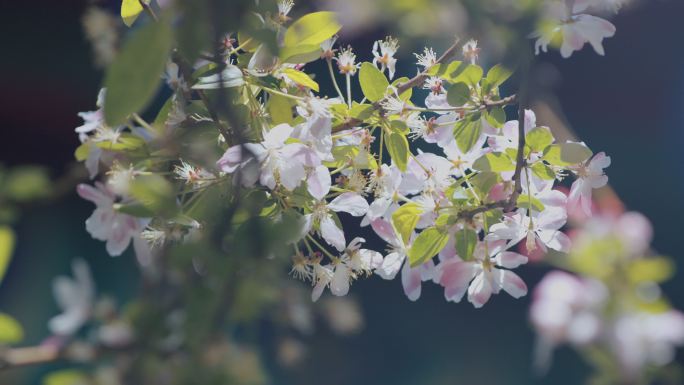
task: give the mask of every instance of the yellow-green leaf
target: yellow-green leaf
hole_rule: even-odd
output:
[[[301,86],[309,88],[317,92],[319,91],[319,85],[305,73],[292,68],[286,68],[281,71],[290,79],[297,84]]]
[[[405,243],[408,244],[413,231],[417,225],[423,210],[417,203],[407,203],[397,209],[392,215],[392,222],[396,230],[400,235]]]
[[[0,281],[1,283],[5,274],[10,261],[14,250],[15,240],[15,236],[14,232],[10,227],[6,226],[1,226],[0,229]]]
[[[581,143],[568,142],[568,143],[557,144],[548,146],[544,152],[543,159],[553,165],[560,166],[565,166],[577,164],[585,161],[592,156],[591,150]]]
[[[123,0],[121,7],[121,16],[125,25],[131,27],[138,17],[143,10],[143,8],[139,0]]]
[[[307,14],[293,23],[286,31],[284,35],[284,46],[291,47],[298,45],[317,45],[328,39],[337,33],[342,28],[337,20],[334,12],[328,12],[324,11]]]
[[[388,87],[389,87],[389,83],[384,74],[374,65],[368,62],[363,62],[359,72],[359,81],[363,93],[370,102],[375,102],[383,98]]]
[[[409,145],[405,135],[398,132],[392,132],[389,136],[388,134],[385,143],[386,147],[392,159],[399,169],[403,172],[405,172],[407,167],[409,155]]]
[[[428,261],[443,249],[446,245],[448,241],[448,235],[440,231],[435,226],[424,230],[417,236],[408,252],[408,256],[411,268],[412,267],[418,266]]]
[[[4,313],[0,313],[0,344],[12,344],[20,342],[24,338],[24,333],[23,328],[19,322],[12,317]]]
[[[672,277],[675,271],[674,263],[669,259],[662,257],[653,257],[633,261],[629,266],[627,272],[629,279],[634,283],[652,282],[659,283],[666,281]]]
[[[63,370],[55,372],[49,374],[43,378],[43,385],[86,385],[89,383],[85,375],[81,371],[68,369],[70,370]]]

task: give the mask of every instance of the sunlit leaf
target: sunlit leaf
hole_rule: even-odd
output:
[[[408,252],[408,256],[411,267],[418,266],[428,261],[443,249],[446,245],[448,241],[448,235],[440,231],[435,226],[424,230],[417,236]]]
[[[3,279],[11,260],[13,253],[15,245],[15,236],[14,232],[11,227],[5,226],[0,226],[0,284]]]
[[[364,62],[361,66],[359,73],[359,81],[364,95],[369,101],[374,102],[383,98],[389,85],[388,81],[382,72],[375,67],[372,63]]]
[[[392,215],[392,222],[395,228],[402,238],[405,243],[409,242],[412,233],[417,225],[423,210],[420,205],[413,203],[408,203],[399,207]]]
[[[392,159],[397,166],[401,171],[406,171],[408,160],[410,154],[409,149],[409,145],[406,136],[398,132],[393,132],[388,135],[386,135],[385,144],[390,155]]]
[[[316,45],[320,44],[334,35],[342,28],[336,18],[335,13],[331,12],[314,12],[306,15],[294,22],[287,29],[284,35],[284,46],[291,47],[298,45]]]
[[[286,68],[281,71],[295,83],[300,86],[306,87],[311,89],[317,92],[319,91],[319,85],[305,73],[292,68]]]
[[[20,342],[24,337],[24,331],[22,326],[17,320],[10,316],[4,313],[0,313],[0,344],[14,344]]]
[[[136,20],[140,14],[144,10],[139,0],[123,0],[121,6],[120,13],[123,21],[126,26],[131,27]]]

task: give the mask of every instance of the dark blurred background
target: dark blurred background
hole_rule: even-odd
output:
[[[554,75],[553,90],[572,129],[595,150],[605,150],[614,160],[608,172],[612,186],[629,209],[643,212],[654,223],[656,251],[674,257],[680,270],[684,268],[681,218],[684,214],[684,180],[682,176],[684,133],[684,28],[684,1],[642,1],[624,9],[613,20],[618,34],[603,43],[608,56],[600,57],[587,48],[564,61],[555,51],[537,59]],[[360,301],[365,317],[365,330],[351,337],[339,337],[323,328],[307,339],[311,346],[304,363],[290,370],[278,370],[274,383],[285,384],[475,384],[517,385],[528,384],[581,384],[589,370],[571,349],[559,349],[549,375],[537,379],[530,370],[534,336],[526,320],[530,296],[518,301],[504,295],[496,296],[484,309],[476,310],[468,303],[446,304],[440,286],[426,283],[418,303],[410,303],[402,293],[400,282],[372,279],[356,282],[351,291]],[[92,110],[103,73],[94,67],[91,47],[84,37],[81,18],[87,4],[86,0],[40,1],[4,1],[0,7],[0,120],[3,136],[0,140],[0,162],[6,165],[37,164],[48,166],[54,177],[66,172],[79,142],[73,130],[81,122],[76,112]],[[29,208],[17,224],[18,246],[7,275],[0,288],[0,310],[16,316],[27,328],[26,344],[39,343],[47,334],[46,320],[58,312],[51,294],[51,280],[55,275],[68,273],[71,258],[83,257],[91,264],[98,283],[98,290],[125,299],[135,291],[136,262],[130,252],[119,258],[107,257],[102,243],[92,240],[83,227],[93,206],[71,194],[62,200]],[[380,24],[342,39],[356,47],[362,58],[369,58],[373,40],[382,38],[392,26]],[[677,308],[684,308],[684,279],[680,274],[663,288]],[[414,74],[413,59],[408,52],[422,47],[403,47],[398,73]],[[539,266],[529,266],[520,273],[532,288],[546,270]],[[26,384],[36,384],[49,368],[21,372]],[[436,48],[449,44],[447,38],[433,43]],[[105,5],[116,12],[118,1]]]

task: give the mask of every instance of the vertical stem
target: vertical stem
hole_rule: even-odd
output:
[[[351,87],[351,76],[348,72],[346,75],[347,99],[348,107],[351,108],[352,106]]]
[[[332,60],[328,58],[326,60],[329,72],[330,75],[335,89],[338,95],[343,102],[345,102],[345,99],[342,93],[335,76],[332,64]]]

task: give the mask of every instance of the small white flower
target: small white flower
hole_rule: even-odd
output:
[[[614,36],[616,30],[614,25],[608,21],[601,18],[586,14],[572,15],[568,20],[553,20],[542,29],[534,34],[533,37],[537,37],[535,44],[535,52],[537,55],[541,51],[546,52],[549,45],[556,36],[560,36],[562,40],[560,47],[560,52],[562,57],[567,58],[571,56],[573,52],[581,50],[586,43],[590,43],[596,53],[603,56],[605,53],[602,43],[604,38],[608,38]]]
[[[603,169],[609,167],[612,159],[602,152],[597,154],[585,165],[574,168],[578,178],[572,185],[570,193],[568,197],[568,208],[572,210],[581,208],[586,215],[591,216],[592,193],[592,189],[603,187],[607,184],[608,178],[605,174]]]
[[[336,41],[337,41],[338,37],[337,35],[334,36],[326,40],[322,43],[320,44],[321,50],[321,58],[323,58],[329,60],[333,59],[336,50],[333,48]]]
[[[68,277],[56,277],[53,283],[53,293],[62,313],[50,319],[48,326],[52,333],[62,336],[70,336],[77,332],[88,320],[92,313],[95,294],[95,288],[89,267],[82,259],[77,259],[72,262],[73,279]]]
[[[355,75],[360,65],[355,62],[356,56],[353,52],[351,47],[346,47],[348,48],[342,50],[335,59],[337,62],[340,73],[344,75],[348,74],[352,76]]]
[[[437,58],[436,54],[432,48],[426,47],[425,46],[423,55],[415,53],[414,54],[417,59],[417,65],[423,67],[424,71],[436,64]]]
[[[200,187],[207,184],[215,179],[214,175],[208,171],[200,167],[196,167],[190,164],[183,160],[181,160],[181,165],[174,166],[174,173],[177,179],[183,180],[187,184],[193,185],[195,187]]]
[[[394,94],[382,99],[380,103],[381,107],[386,111],[388,115],[402,115],[410,109],[410,105],[399,97],[395,88]]]
[[[287,17],[290,12],[294,6],[294,1],[292,0],[278,0],[277,4],[279,15],[280,18],[285,20],[285,22],[288,18]]]
[[[128,195],[131,183],[136,176],[136,172],[130,164],[127,168],[121,165],[121,164],[115,161],[111,169],[107,173],[108,176],[107,181],[107,187],[116,194],[121,195]]]
[[[145,252],[142,246],[147,246],[145,242],[141,242],[140,234],[149,220],[138,218],[118,212],[114,207],[118,197],[106,186],[96,181],[95,187],[84,184],[77,185],[77,193],[83,198],[96,204],[96,208],[92,215],[86,221],[86,230],[90,233],[93,238],[106,242],[106,248],[108,253],[112,256],[117,256],[123,253],[132,241],[138,254]]]
[[[478,41],[471,39],[463,45],[462,49],[463,55],[465,59],[470,61],[472,65],[476,63],[479,57],[480,48],[478,46]]]
[[[325,241],[339,251],[344,250],[346,244],[344,232],[336,223],[333,219],[331,212],[346,212],[356,217],[365,215],[369,206],[366,200],[357,193],[347,192],[340,195],[328,203],[324,200],[317,201],[314,205],[311,213],[304,216],[304,225],[302,229],[303,234],[309,233],[314,227],[318,226],[318,232]]]
[[[374,54],[373,64],[376,65],[380,64],[380,70],[384,71],[386,68],[389,72],[389,77],[390,81],[394,77],[397,59],[394,56],[399,48],[397,39],[388,36],[384,41],[380,40],[374,42],[372,53]]]

